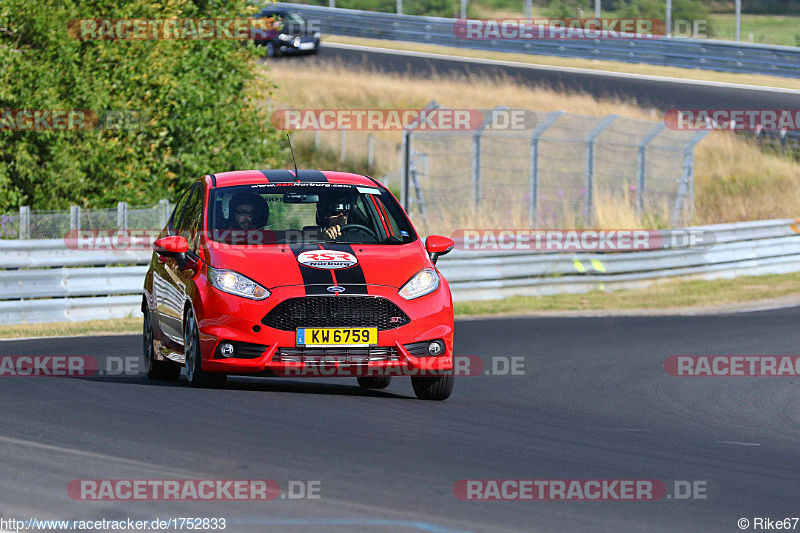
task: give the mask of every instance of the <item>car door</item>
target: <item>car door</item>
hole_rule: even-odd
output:
[[[186,288],[185,278],[175,258],[165,258],[159,277],[154,276],[154,282],[159,313],[159,319],[162,333],[175,345],[183,346],[183,330],[182,317]],[[169,235],[181,235],[190,240],[190,230],[196,212],[202,209],[202,191],[199,184],[194,184],[178,202],[168,227]]]

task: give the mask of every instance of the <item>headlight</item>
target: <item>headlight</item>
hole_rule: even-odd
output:
[[[285,34],[279,34],[278,38],[283,41],[288,41],[292,39],[293,38],[291,35]]]
[[[321,33],[319,32],[315,32],[313,35],[313,36],[315,39],[319,39],[321,37]]]
[[[224,292],[255,300],[263,300],[270,296],[270,292],[265,288],[252,280],[234,271],[229,270],[215,269],[208,266],[208,277],[214,287]]]
[[[425,268],[420,271],[405,284],[399,292],[400,296],[407,300],[414,299],[430,293],[436,290],[439,285],[439,277],[436,271],[430,268]]]

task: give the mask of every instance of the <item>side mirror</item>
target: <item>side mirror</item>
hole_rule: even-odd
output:
[[[153,244],[154,249],[160,258],[166,258],[171,257],[175,258],[181,270],[187,263],[186,255],[188,251],[188,242],[183,236],[168,236],[156,240]]]
[[[438,257],[449,253],[455,245],[455,242],[451,239],[447,237],[436,235],[427,236],[425,247],[433,264],[436,264]]]

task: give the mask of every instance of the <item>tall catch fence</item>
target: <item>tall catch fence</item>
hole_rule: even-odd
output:
[[[81,230],[135,230],[144,229],[151,230],[164,228],[168,219],[172,208],[168,200],[160,200],[158,204],[131,207],[125,202],[119,202],[116,208],[102,209],[84,209],[79,206],[71,206],[70,210],[56,211],[33,211],[27,206],[20,207],[18,213],[0,215],[0,239],[63,239],[70,231]]]
[[[694,180],[694,147],[709,131],[678,131],[666,129],[664,123],[633,120],[613,115],[597,118],[557,111],[549,113],[535,113],[535,124],[524,131],[500,131],[485,127],[473,132],[405,130],[403,140],[402,201],[405,208],[432,232],[477,226],[503,228],[585,227],[607,220],[625,220],[650,219],[659,227],[689,224],[692,215]]]

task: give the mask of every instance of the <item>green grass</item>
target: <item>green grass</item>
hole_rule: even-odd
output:
[[[791,46],[800,46],[800,17],[788,15],[742,15],[741,42],[749,42],[752,34],[752,42],[757,43]],[[715,39],[730,40],[735,40],[735,15],[731,14],[710,15],[709,19],[714,25],[716,32]]]

